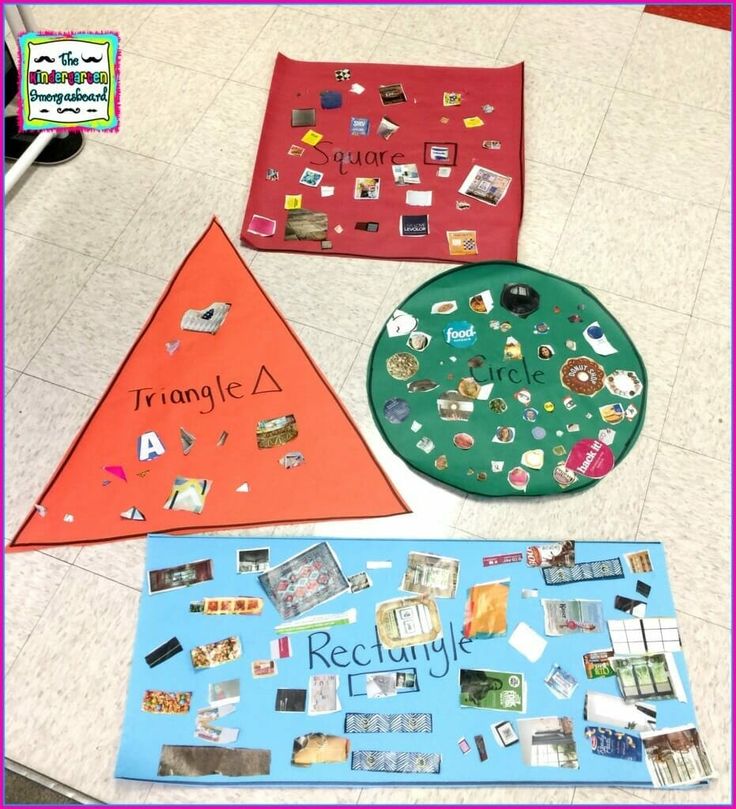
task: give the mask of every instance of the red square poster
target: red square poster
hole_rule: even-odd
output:
[[[241,236],[244,243],[255,249],[459,263],[496,259],[515,260],[523,203],[523,64],[500,68],[470,68],[294,61],[279,53],[276,62]]]

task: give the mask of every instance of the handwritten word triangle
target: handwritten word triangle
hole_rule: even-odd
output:
[[[406,513],[408,508],[383,472],[344,407],[298,339],[249,270],[217,221],[212,222],[176,272],[128,355],[40,497],[30,502],[31,511],[7,549],[12,551],[117,540],[154,532],[174,533],[296,522],[377,517]],[[224,306],[228,314],[209,330],[185,328],[184,314],[196,310],[213,322]],[[127,482],[110,486],[105,471]],[[298,466],[286,464],[286,456],[304,458]],[[248,481],[248,497],[242,497],[244,479]]]

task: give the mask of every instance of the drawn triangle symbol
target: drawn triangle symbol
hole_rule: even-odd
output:
[[[268,370],[265,365],[261,365],[261,367],[256,382],[252,392],[252,395],[263,393],[278,392],[282,392],[282,389],[272,375]]]
[[[396,515],[408,511],[326,379],[245,264],[219,224],[213,221],[182,263],[101,399],[73,442],[41,496],[28,501],[30,512],[6,549],[16,551],[71,544],[84,544],[138,537],[143,533],[175,533],[334,519],[341,520]],[[230,312],[215,335],[181,329],[182,313],[227,300]],[[144,477],[137,449],[140,437],[154,432],[166,448],[182,446],[183,451],[167,451],[146,462]],[[283,391],[268,368],[289,368],[289,386]],[[99,469],[126,481],[125,485],[100,486]],[[279,462],[289,454],[305,460],[294,470]],[[255,392],[279,391],[279,397],[249,395],[255,378]],[[170,354],[165,344],[176,337],[180,349]],[[243,479],[249,483],[249,497],[243,498]],[[189,456],[184,454],[195,436],[197,441]],[[33,506],[42,502],[45,517]]]

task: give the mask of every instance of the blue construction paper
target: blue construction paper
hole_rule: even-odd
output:
[[[347,577],[365,570],[368,560],[392,560],[393,568],[368,570],[374,586],[356,593],[346,593],[309,611],[306,615],[341,612],[355,606],[359,617],[356,624],[290,635],[294,656],[278,660],[278,677],[253,680],[250,665],[254,659],[268,659],[275,626],[284,621],[260,588],[256,574],[236,574],[236,549],[270,546],[272,567],[321,539],[151,535],[147,543],[146,571],[211,557],[215,579],[187,588],[151,595],[143,584],[124,724],[116,771],[116,777],[164,782],[285,785],[608,784],[652,786],[645,764],[594,755],[584,734],[583,703],[587,690],[618,694],[615,677],[587,680],[581,656],[588,651],[610,648],[608,632],[550,637],[542,658],[534,665],[508,645],[508,637],[521,620],[544,636],[542,599],[601,599],[606,620],[620,617],[612,605],[617,594],[634,595],[638,578],[653,586],[646,615],[653,617],[675,615],[663,549],[660,543],[577,542],[575,555],[578,563],[621,556],[626,578],[546,586],[540,570],[522,562],[483,568],[483,556],[521,552],[531,543],[511,541],[328,539]],[[241,678],[241,699],[236,711],[216,724],[241,729],[236,746],[272,750],[271,775],[237,778],[214,776],[185,778],[157,777],[161,745],[206,745],[194,737],[196,709],[207,706],[208,684],[236,677]],[[461,564],[456,598],[437,599],[443,626],[444,640],[404,650],[386,650],[379,646],[374,625],[375,603],[403,595],[399,589],[409,550],[459,558]],[[316,731],[350,738],[352,750],[441,753],[440,774],[405,774],[351,771],[349,762],[301,767],[290,765],[294,737]],[[501,749],[492,738],[491,725],[506,719],[528,718],[566,715],[573,719],[580,769],[524,766],[520,744]],[[526,715],[459,707],[459,667],[523,672],[528,683]],[[461,643],[467,589],[473,584],[510,577],[507,636]],[[321,716],[273,712],[277,688],[307,688],[310,674],[337,673],[342,711]],[[345,713],[432,713],[433,733],[344,734]],[[415,667],[420,689],[382,700],[348,694],[348,676],[355,673]],[[261,596],[265,601],[262,616],[210,616],[189,612],[189,603],[209,596]],[[244,654],[239,660],[205,671],[193,671],[189,651],[195,646],[231,636],[240,636]],[[142,713],[141,702],[144,690],[193,691],[192,712],[181,716],[161,716]],[[657,700],[658,729],[696,722],[683,653],[674,654],[689,701]],[[559,701],[543,683],[553,663],[560,665],[580,682],[571,699]],[[145,655],[175,634],[185,651],[151,670],[145,662]],[[623,560],[623,553],[645,549],[650,553],[654,572],[633,574]],[[482,733],[489,759],[481,763],[475,749],[464,756],[457,744],[459,737],[472,738]],[[540,598],[521,599],[521,588],[538,588]]]

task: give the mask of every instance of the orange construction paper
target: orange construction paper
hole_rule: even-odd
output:
[[[181,265],[85,426],[81,430],[36,503],[46,509],[33,509],[7,548],[11,551],[132,538],[151,532],[186,532],[307,521],[379,517],[410,511],[387,478],[336,395],[298,339],[248,269],[217,221],[213,221]],[[208,481],[202,512],[164,509],[176,477]],[[216,334],[182,329],[181,320],[186,309],[206,310],[213,302],[230,303],[230,309]],[[282,445],[259,448],[256,435],[257,422],[294,415],[297,436]],[[153,431],[164,448],[163,454],[139,461],[138,437]],[[302,453],[305,462],[290,469],[278,461],[287,453]],[[185,455],[182,431],[195,439]],[[133,509],[143,515],[145,520],[123,519]],[[293,436],[291,426],[282,435]]]
[[[508,581],[499,581],[474,585],[469,590],[463,634],[470,638],[488,638],[506,634],[507,628],[507,609],[509,593]]]

